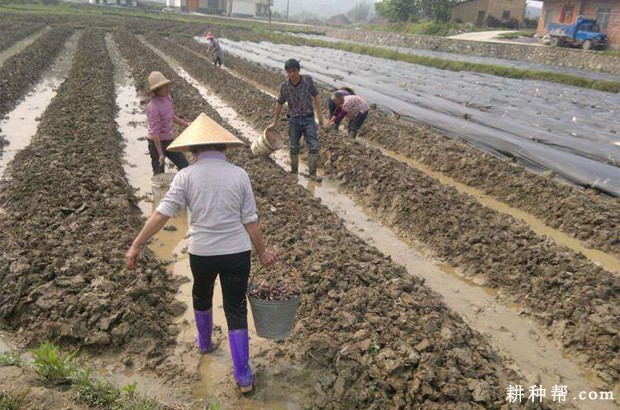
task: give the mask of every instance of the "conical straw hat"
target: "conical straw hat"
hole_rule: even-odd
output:
[[[149,89],[150,91],[154,91],[161,87],[170,83],[172,82],[166,78],[161,72],[155,71],[150,73],[148,77],[148,81]]]
[[[228,148],[245,145],[244,143],[228,131],[222,127],[204,113],[202,113],[168,146],[167,150],[172,151],[185,151],[194,146],[210,144],[226,144]]]

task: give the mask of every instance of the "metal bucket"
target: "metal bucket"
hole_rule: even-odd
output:
[[[154,199],[155,200],[161,199],[165,195],[169,188],[176,174],[177,173],[162,173],[154,175],[151,179],[151,186]]]
[[[251,148],[253,155],[258,156],[268,156],[273,152],[281,148],[284,144],[284,140],[275,130],[271,128],[265,129],[260,137],[252,143]]]
[[[288,336],[293,329],[295,320],[296,312],[300,304],[301,296],[287,300],[282,301],[270,300],[261,300],[248,295],[256,330],[258,336],[269,339],[276,340],[281,340]]]

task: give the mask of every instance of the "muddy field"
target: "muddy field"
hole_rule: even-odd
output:
[[[618,283],[617,276],[598,267],[584,258],[535,234],[520,222],[481,206],[474,200],[442,185],[375,151],[335,133],[325,139],[325,171],[336,179],[361,202],[382,216],[383,222],[398,229],[402,234],[416,240],[420,240],[452,264],[461,268],[468,274],[484,278],[487,284],[502,290],[506,297],[527,304],[526,311],[547,326],[549,335],[561,341],[564,348],[578,354],[584,362],[594,359],[597,363],[596,369],[607,382],[613,384],[617,379],[617,371],[613,363],[616,346],[612,330],[617,327],[618,309],[617,297]],[[246,83],[220,71],[203,68],[201,78],[216,92],[228,91],[224,97],[240,112],[244,112],[260,129],[270,124],[273,99]],[[202,60],[197,56],[188,54],[152,35],[150,40],[168,53],[191,65],[191,72],[201,75]]]
[[[593,191],[585,191],[567,186],[544,176],[534,175],[517,164],[500,160],[473,148],[467,143],[446,138],[432,131],[394,118],[374,110],[361,132],[362,137],[387,149],[413,158],[427,166],[471,187],[477,187],[501,201],[536,215],[551,227],[556,228],[586,243],[587,247],[603,250],[620,256],[620,239],[617,227],[620,223],[620,204],[617,199],[598,194]],[[276,93],[284,75],[246,62],[226,52],[226,63],[236,72]],[[176,37],[175,41],[196,52],[204,52],[204,47],[191,40]],[[324,89],[325,95],[329,95],[329,90]]]
[[[48,67],[50,63],[61,49],[68,37],[72,34],[73,30],[67,29],[54,29],[42,35],[40,39],[29,46],[22,52],[10,58],[4,63],[0,69],[0,116],[4,116],[9,110],[13,108],[16,102],[25,95],[29,88],[37,82],[43,70]]]
[[[19,25],[14,23],[12,24],[4,24],[0,25],[0,50],[4,50],[10,46],[14,43],[27,37],[42,29],[44,25],[38,24],[31,24]]]
[[[304,71],[322,83],[334,87],[345,83],[353,87],[370,102],[385,110],[430,127],[452,138],[464,139],[477,148],[504,159],[510,158],[537,172],[551,170],[567,180],[579,185],[593,187],[616,196],[620,195],[620,182],[617,165],[620,159],[619,136],[620,126],[614,108],[620,104],[620,98],[617,94],[537,81],[510,79],[477,73],[455,72],[324,48],[262,42],[235,42],[224,38],[230,53],[273,69],[281,69],[288,55],[295,55],[303,61]],[[440,90],[438,84],[445,84]]]
[[[250,62],[226,56],[225,64],[235,72],[216,69],[204,58],[204,49],[187,38],[198,31],[198,24],[122,19],[131,30],[108,30],[114,19],[107,15],[99,25],[103,30],[80,30],[72,68],[43,115],[31,143],[14,157],[0,182],[0,288],[0,317],[14,344],[24,349],[50,339],[67,348],[79,347],[87,359],[115,371],[151,375],[173,390],[182,408],[204,408],[210,401],[190,397],[202,376],[203,361],[189,342],[179,341],[179,333],[191,331],[193,323],[177,320],[189,307],[177,299],[183,279],[172,274],[169,264],[148,251],[142,256],[137,273],[124,270],[124,252],[145,219],[137,203],[145,196],[130,185],[125,171],[124,142],[116,123],[115,69],[109,51],[116,48],[129,69],[139,95],[144,89],[148,73],[156,69],[172,80],[177,115],[192,119],[202,111],[243,139],[242,132],[230,125],[162,55],[175,60],[192,76],[259,130],[271,122],[274,99],[260,90],[277,88],[282,74],[259,68]],[[298,270],[303,277],[304,295],[293,334],[284,343],[269,343],[253,361],[257,375],[257,394],[247,402],[231,388],[231,376],[223,374],[217,387],[207,395],[230,408],[270,408],[267,399],[293,390],[296,408],[410,408],[441,409],[508,408],[504,396],[508,385],[536,383],[495,351],[490,342],[455,313],[419,278],[349,231],[342,220],[270,158],[255,158],[247,147],[230,152],[229,159],[247,170],[254,188],[263,234],[279,252],[282,260],[273,270],[264,270],[253,260],[253,280]],[[525,223],[496,211],[360,141],[352,141],[337,133],[324,134],[323,172],[347,194],[402,237],[424,246],[436,259],[446,261],[470,278],[500,291],[497,299],[534,318],[545,332],[574,362],[592,366],[591,387],[611,389],[618,381],[618,277],[579,254],[533,232]],[[618,251],[616,200],[582,193],[478,152],[465,145],[373,112],[361,138],[408,155],[472,186],[481,187],[516,207],[527,208],[550,224],[578,214],[558,228],[606,251]],[[62,29],[53,39],[44,34],[0,69],[35,73],[14,90],[0,84],[6,115],[33,86],[46,64],[63,46],[74,29]],[[28,394],[33,406],[52,405],[78,409],[68,394],[43,387]],[[13,389],[15,377],[27,385],[38,384],[26,369],[0,367],[0,387]],[[520,195],[562,198],[561,205],[523,199]],[[66,22],[59,16],[32,18],[32,24]],[[94,24],[91,19],[71,21],[75,29]],[[411,148],[401,150],[393,136],[401,136]],[[502,174],[510,184],[494,189]],[[543,404],[517,407],[547,408],[551,400]],[[252,83],[238,78],[252,74]],[[533,184],[541,190],[528,194]],[[181,33],[186,37],[159,35]],[[456,167],[445,166],[456,159]]]

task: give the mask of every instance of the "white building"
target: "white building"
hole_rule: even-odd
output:
[[[137,7],[137,0],[88,0],[89,4],[110,5],[126,6]]]
[[[264,17],[268,16],[269,10],[269,1],[273,7],[273,0],[166,0],[166,4],[167,8],[176,9],[189,12],[197,12],[209,14],[220,14],[229,16],[244,17]]]

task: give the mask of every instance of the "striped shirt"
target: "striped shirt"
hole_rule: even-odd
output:
[[[250,181],[247,172],[241,168],[227,162],[225,154],[217,151],[207,151],[199,154],[196,162],[178,172],[165,196],[155,210],[166,216],[171,217],[187,206],[191,211],[189,253],[200,256],[208,256],[234,254],[251,250],[251,242],[244,225],[258,221],[255,201]]]

